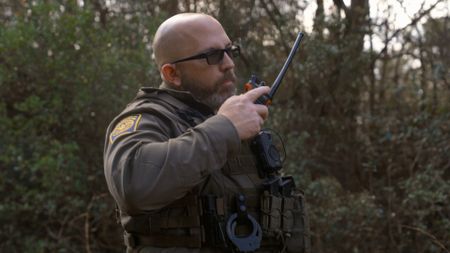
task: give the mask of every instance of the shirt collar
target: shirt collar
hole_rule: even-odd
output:
[[[177,90],[172,88],[163,82],[158,88],[146,87],[142,87],[139,91],[137,95],[137,97],[139,97],[145,95],[145,93],[160,92],[165,92],[172,96],[173,97],[183,102],[206,115],[214,114],[214,112],[210,107],[203,103],[197,100],[191,93],[187,91]]]

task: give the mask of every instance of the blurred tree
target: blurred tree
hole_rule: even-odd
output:
[[[306,36],[275,100],[268,125],[285,137],[287,150],[286,172],[295,175],[300,187],[305,189],[310,205],[314,252],[448,252],[450,227],[449,187],[450,125],[448,69],[449,63],[448,49],[449,17],[431,18],[430,12],[445,0],[437,0],[426,8],[424,4],[407,26],[394,29],[392,5],[406,2],[380,1],[386,8],[375,17],[369,15],[369,1],[278,0],[240,1],[223,0],[71,1],[66,0],[26,1],[0,0],[0,140],[0,225],[0,252],[122,252],[121,229],[115,222],[113,202],[105,187],[102,164],[103,134],[108,123],[134,95],[139,86],[159,86],[159,75],[152,62],[150,45],[156,27],[164,19],[178,12],[203,12],[213,15],[221,21],[232,40],[241,45],[244,55],[236,62],[241,84],[254,72],[269,84],[278,73],[298,31],[304,31],[304,10],[311,4],[317,4],[312,31]],[[377,37],[382,42],[381,49],[376,49],[373,42]]]
[[[0,206],[0,213],[2,228],[0,234],[0,252],[54,252],[64,249],[76,252],[84,251],[109,252],[121,249],[120,230],[115,223],[114,207],[106,191],[102,166],[102,151],[105,129],[109,121],[131,97],[130,92],[145,84],[157,85],[159,81],[151,68],[150,53],[146,45],[149,34],[153,34],[158,19],[107,11],[106,18],[93,7],[76,5],[71,0],[64,4],[32,2],[21,4],[14,16],[0,27],[0,123],[0,152],[0,194],[3,200]]]

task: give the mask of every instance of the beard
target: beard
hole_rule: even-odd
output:
[[[212,86],[204,84],[198,81],[185,76],[180,80],[182,80],[181,85],[182,89],[190,92],[193,96],[195,98],[202,103],[208,106],[216,112],[224,102],[224,101],[230,97],[236,94],[236,89],[235,85],[230,86],[228,85],[224,85],[224,82],[229,81],[235,83],[236,79],[234,72],[231,70],[224,73],[222,78],[216,81]]]

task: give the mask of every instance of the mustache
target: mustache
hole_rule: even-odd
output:
[[[233,81],[231,82],[235,83],[237,78],[236,77],[235,73],[234,72],[230,70],[230,71],[225,72],[225,74],[220,78],[218,83],[222,83],[226,81]]]

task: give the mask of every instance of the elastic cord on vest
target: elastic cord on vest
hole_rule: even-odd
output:
[[[242,194],[236,194],[236,200],[237,212],[230,215],[227,222],[226,229],[227,235],[232,244],[241,252],[252,252],[260,248],[262,237],[262,230],[259,224],[251,215],[247,213],[247,208],[245,205],[245,196]],[[236,235],[237,226],[249,226],[250,224],[251,232],[245,235]]]

